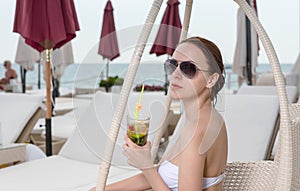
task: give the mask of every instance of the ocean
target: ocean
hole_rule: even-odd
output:
[[[99,83],[101,79],[105,79],[106,73],[106,69],[104,64],[71,64],[65,68],[64,74],[61,78],[61,87],[74,90],[76,88],[97,88]],[[163,85],[165,82],[165,76],[163,70],[163,63],[154,63],[148,64],[141,63],[138,70],[134,81],[134,85],[141,84],[143,83],[149,85]],[[129,64],[111,63],[109,66],[109,76],[114,76],[125,77]],[[34,71],[27,71],[26,76],[26,82],[27,86],[32,86],[33,89],[37,89],[38,77],[38,66],[36,63]],[[260,64],[257,68],[257,72],[258,74],[267,72],[271,71],[270,64]],[[231,74],[230,88],[236,91],[238,87],[237,82],[237,77],[235,74]],[[282,69],[285,74],[292,70],[293,64],[282,64]],[[17,64],[12,64],[12,68],[16,70],[18,74],[18,80],[21,81],[20,74],[20,66]],[[45,83],[44,76],[43,72],[41,72],[41,88],[45,88]],[[3,66],[0,66],[0,77],[1,79],[4,75],[5,70]],[[229,74],[231,73],[231,65],[227,63],[226,68],[226,73]],[[228,80],[226,80],[225,86],[228,86]],[[43,71],[42,66],[40,71]]]

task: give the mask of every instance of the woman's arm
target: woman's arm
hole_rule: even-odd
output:
[[[107,186],[105,190],[108,191],[138,191],[150,189],[151,187],[150,185],[143,174],[141,174],[143,173],[139,174],[121,181],[114,183],[111,184]]]
[[[147,168],[149,169],[144,169],[143,172],[144,175],[150,184],[152,189],[152,190],[157,191],[170,191],[170,190],[161,177],[158,172],[157,169],[151,168]]]
[[[205,161],[206,155],[204,154],[200,155],[198,152],[198,147],[193,149],[193,145],[189,145],[186,150],[181,154],[179,162],[179,166],[178,185],[178,189],[179,191],[192,190],[202,190],[202,182],[204,171]]]
[[[139,174],[134,176],[108,185],[106,186],[105,191],[138,191],[150,189],[151,187],[150,185],[142,173]],[[89,190],[90,191],[96,191],[96,189],[95,187]]]

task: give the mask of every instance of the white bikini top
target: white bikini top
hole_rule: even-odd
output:
[[[158,170],[159,173],[162,178],[169,188],[173,191],[177,191],[178,189],[178,166],[177,166],[173,164],[168,161],[163,161]],[[218,184],[224,179],[225,175],[225,173],[222,173],[222,174],[216,177],[211,177],[207,178],[203,177],[202,182],[202,189],[206,189],[213,186]]]

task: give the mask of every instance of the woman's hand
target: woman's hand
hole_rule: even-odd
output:
[[[154,167],[151,157],[151,145],[150,141],[146,141],[148,142],[143,146],[139,146],[135,144],[135,143],[131,141],[127,134],[125,134],[124,139],[125,142],[123,146],[123,153],[128,160],[128,164],[137,168],[141,170],[149,169]]]

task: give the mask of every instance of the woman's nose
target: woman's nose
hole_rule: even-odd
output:
[[[172,74],[171,76],[175,79],[181,79],[182,78],[182,74],[180,70],[180,67],[179,66],[177,67],[176,68]]]

